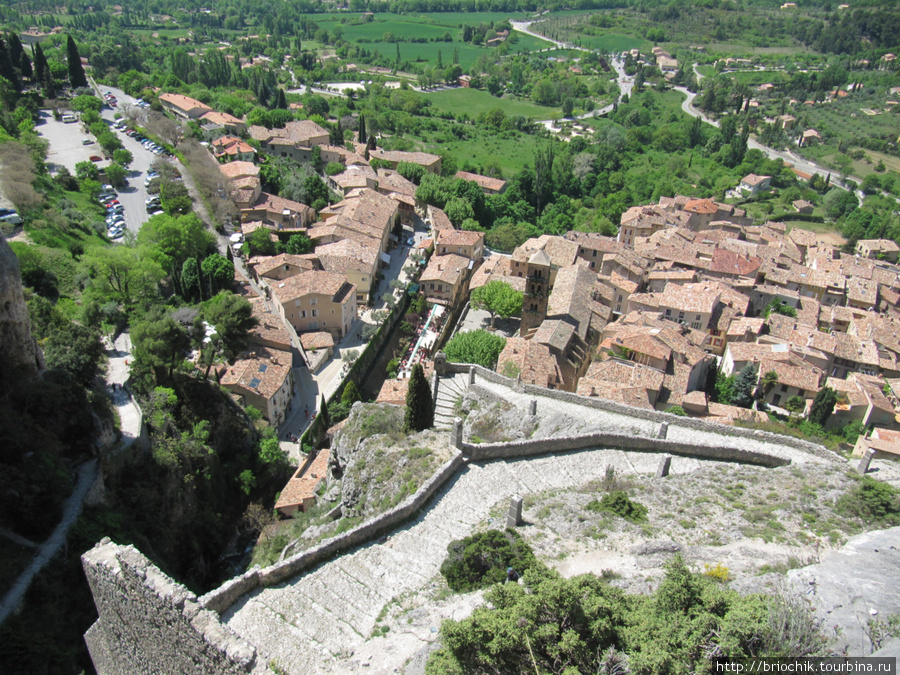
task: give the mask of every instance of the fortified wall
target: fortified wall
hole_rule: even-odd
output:
[[[586,414],[600,406],[635,417],[660,423],[656,431],[648,436],[598,433],[570,437],[475,445],[463,442],[459,423],[450,431],[454,446],[460,451],[404,502],[365,523],[265,569],[253,568],[200,598],[164,574],[133,546],[120,546],[105,539],[81,557],[100,617],[84,637],[99,675],[124,673],[222,675],[271,672],[267,655],[223,625],[219,616],[255,589],[280,585],[352,548],[363,545],[412,518],[470,462],[484,462],[595,448],[615,448],[744,463],[773,467],[791,463],[777,447],[792,447],[820,457],[828,456],[826,449],[806,442],[762,432],[727,427],[588,399],[572,394],[543,390],[528,391],[522,384],[481,368],[452,366],[454,372],[468,372],[472,385],[477,376],[541,397],[563,398],[584,406]],[[712,431],[722,440],[718,445],[692,445],[665,438],[670,429],[680,426]],[[741,439],[750,437],[772,443],[772,453],[741,449]]]

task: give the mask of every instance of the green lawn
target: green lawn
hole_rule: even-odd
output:
[[[466,113],[473,118],[483,112],[499,107],[509,116],[520,115],[537,119],[550,119],[559,117],[561,113],[560,109],[540,106],[526,100],[511,98],[497,98],[485,91],[465,88],[458,88],[423,95],[431,104],[434,109],[444,112],[449,112],[455,115]]]
[[[475,166],[477,171],[489,161],[498,164],[507,178],[520,171],[526,164],[533,165],[535,149],[539,143],[547,143],[542,139],[518,132],[491,133],[472,127],[472,138],[460,141],[445,139],[422,143],[420,147],[423,151],[453,156],[461,168],[465,162]]]
[[[612,53],[621,52],[635,48],[643,49],[651,44],[647,40],[615,33],[610,33],[600,36],[585,36],[581,35],[569,37],[568,39],[577,43],[579,46],[592,49],[598,49]]]

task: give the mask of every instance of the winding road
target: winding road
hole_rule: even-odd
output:
[[[811,175],[816,174],[825,177],[832,173],[831,183],[847,189],[846,183],[836,176],[834,171],[802,157],[789,150],[783,151],[771,148],[760,143],[751,137],[748,141],[748,148],[758,149],[771,159],[780,159],[800,171]],[[681,85],[671,87],[686,97],[681,106],[683,111],[692,117],[699,117],[706,123],[718,128],[719,122],[706,115],[692,103],[697,95]],[[630,98],[633,87],[633,78],[626,75],[623,62],[620,56],[614,56],[612,60],[612,65],[617,73],[616,81],[620,90],[617,101],[627,94]],[[513,20],[511,24],[514,30],[550,42],[560,49],[578,49],[582,51],[588,51],[583,48],[551,39],[532,30],[533,21],[518,22]],[[571,120],[584,119],[607,114],[613,110],[615,104],[610,104],[603,108],[574,117],[564,119]],[[555,126],[560,120],[543,120],[537,122],[552,131],[559,129]],[[698,83],[706,77],[699,72],[696,62],[692,67]],[[854,176],[847,177],[857,184],[861,183],[861,178]],[[862,198],[862,194],[857,191],[857,196]]]

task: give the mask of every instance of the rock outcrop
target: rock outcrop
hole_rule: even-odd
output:
[[[43,356],[32,334],[29,312],[24,298],[19,264],[17,258],[3,236],[0,236],[0,353],[4,354],[0,362],[0,392],[8,390],[23,378],[30,378],[43,368]]]

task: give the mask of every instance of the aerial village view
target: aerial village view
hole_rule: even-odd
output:
[[[900,5],[889,0],[584,0],[149,0],[7,0],[0,9],[0,673],[153,674],[655,675],[734,672],[896,672],[900,644]]]

